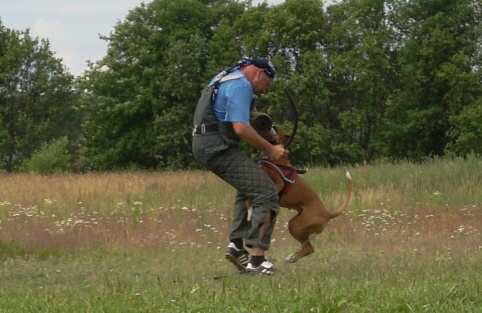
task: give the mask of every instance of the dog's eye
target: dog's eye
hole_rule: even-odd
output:
[[[278,130],[276,126],[274,124],[272,127],[275,132],[278,133]]]

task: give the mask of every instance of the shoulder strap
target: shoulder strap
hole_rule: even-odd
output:
[[[220,84],[226,81],[237,79],[245,76],[243,75],[229,75],[225,76],[220,79],[213,84],[213,89],[212,100],[213,102],[217,94],[218,90]]]
[[[245,75],[228,75],[223,77],[217,82],[220,83],[231,80],[237,79],[242,77]]]

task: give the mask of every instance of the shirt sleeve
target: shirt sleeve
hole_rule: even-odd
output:
[[[225,121],[230,122],[240,122],[248,124],[250,123],[250,113],[253,96],[252,90],[251,86],[241,86],[232,86],[232,88],[227,88],[226,92],[227,100],[226,113],[225,117]]]

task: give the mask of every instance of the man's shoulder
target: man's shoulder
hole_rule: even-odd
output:
[[[228,81],[237,80],[245,77],[244,75],[228,74],[219,80],[220,83],[223,83]]]
[[[223,77],[220,81],[218,94],[227,95],[237,94],[241,92],[243,93],[252,94],[252,87],[250,82],[246,78],[244,74],[241,71],[237,70],[230,73]]]
[[[234,72],[229,74],[222,78],[221,83],[222,81],[222,85],[229,86],[229,88],[248,87],[252,86],[251,85],[250,83],[241,71],[236,71]]]
[[[249,81],[243,76],[241,77],[236,77],[235,75],[235,78],[230,79],[223,82],[222,85],[224,85],[227,87],[232,88],[245,87],[249,87],[250,85]]]

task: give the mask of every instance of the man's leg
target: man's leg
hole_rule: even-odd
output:
[[[247,206],[246,205],[247,197],[238,191],[237,192],[235,198],[233,210],[233,218],[229,235],[230,241],[241,240],[246,237],[248,232],[251,227],[251,223],[247,220],[248,216]]]
[[[249,254],[244,248],[244,238],[246,237],[247,233],[251,226],[251,223],[247,219],[246,197],[244,196],[238,191],[235,198],[233,217],[233,219],[229,236],[230,242],[226,249],[225,256],[237,269],[241,271],[245,269],[249,262]]]
[[[245,242],[248,247],[253,248],[258,256],[253,260],[255,264],[262,258],[264,258],[264,251],[268,250],[271,240],[271,236],[279,209],[278,200],[278,192],[275,185],[271,179],[259,165],[249,157],[243,154],[238,147],[231,147],[222,153],[218,154],[208,161],[206,165],[217,175],[227,182],[237,190],[238,194],[253,201],[253,212],[251,226],[247,232]],[[242,217],[247,207],[240,202],[236,207],[235,217]],[[234,231],[239,228],[234,224],[231,229]],[[235,233],[235,237],[243,234]],[[266,226],[262,227],[265,222],[267,222]],[[259,232],[264,229],[261,234]],[[239,222],[238,226],[242,224]]]

